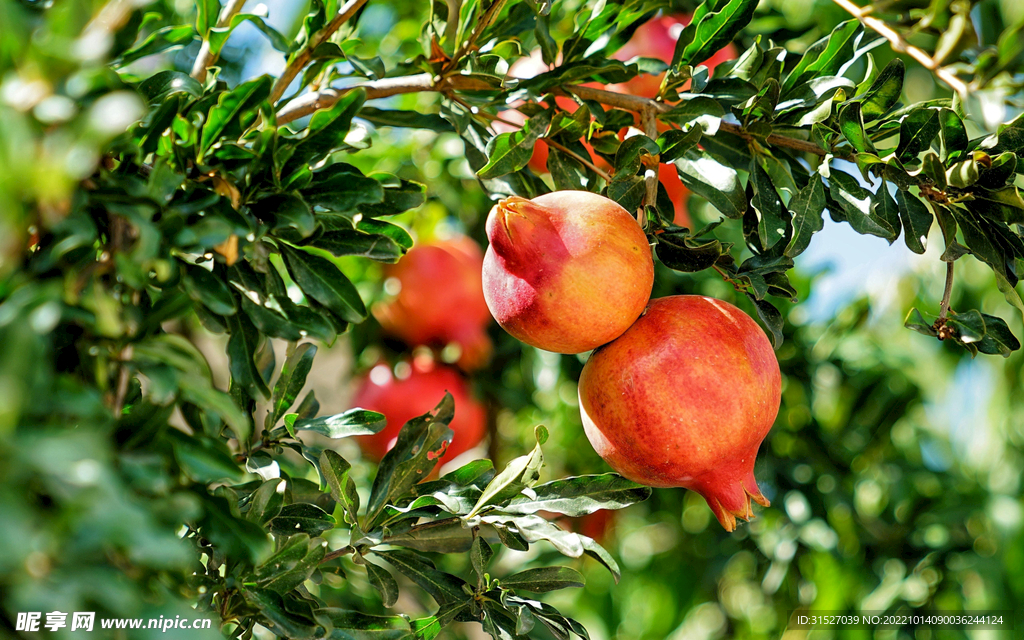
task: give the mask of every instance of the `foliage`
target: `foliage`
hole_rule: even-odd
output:
[[[821,358],[819,345],[783,322],[797,292],[791,269],[830,218],[923,254],[934,222],[946,243],[940,260],[951,265],[968,255],[987,266],[1007,302],[1024,312],[1016,287],[1023,251],[1024,203],[1016,186],[1023,120],[980,134],[961,95],[904,104],[905,61],[875,64],[876,37],[849,18],[827,32],[757,28],[778,15],[750,0],[710,0],[695,9],[670,62],[610,58],[664,3],[466,1],[457,14],[440,1],[395,9],[407,28],[385,49],[364,18],[375,2],[312,0],[294,35],[282,35],[263,16],[242,12],[221,21],[219,2],[148,3],[0,1],[0,119],[0,511],[0,604],[9,627],[17,611],[94,610],[110,617],[213,616],[229,637],[252,637],[259,625],[282,637],[435,637],[452,622],[477,621],[494,638],[590,636],[581,624],[549,604],[523,595],[585,585],[577,569],[549,565],[542,549],[599,560],[618,579],[617,562],[597,542],[538,515],[539,510],[574,517],[642,502],[651,492],[612,474],[593,475],[593,457],[560,462],[572,476],[540,483],[547,429],[530,430],[533,450],[497,471],[491,461],[474,461],[432,480],[437,454],[450,440],[451,399],[405,426],[397,444],[375,470],[340,455],[346,438],[382,429],[381,416],[357,409],[321,417],[316,395],[303,392],[318,349],[365,320],[375,262],[396,262],[412,244],[409,226],[438,198],[454,210],[487,208],[472,179],[492,198],[570,188],[601,191],[640,215],[671,287],[715,287],[723,297],[740,293],[775,338],[787,376],[788,426],[771,438],[770,484],[783,496],[789,520],[777,513],[750,531],[793,592],[842,557],[893,557],[901,533],[934,531],[960,512],[949,491],[974,502],[983,492],[922,467],[906,424],[921,385],[893,383],[899,365],[864,366],[841,352]],[[1019,29],[970,29],[969,2],[939,3],[901,25],[916,41],[944,28],[933,59],[1005,92],[1016,90]],[[1005,320],[967,305],[950,310],[948,295],[935,321],[914,310],[906,325],[982,353],[1012,354],[1020,346]],[[390,128],[460,140],[469,171],[461,181],[451,157],[442,188],[426,188],[401,157],[381,172],[378,159],[407,149],[367,148]],[[943,539],[912,535],[910,557],[927,593],[906,602],[953,602],[952,582],[926,572],[941,559],[952,572],[992,531],[969,520]],[[532,417],[522,371],[546,362],[505,342],[495,357],[490,394],[516,415]],[[674,226],[667,194],[647,177],[660,162],[674,165],[684,183],[717,212],[701,230]],[[288,60],[283,78],[240,76],[244,51],[231,51],[232,31],[251,25]],[[829,522],[801,519],[788,505],[806,477],[844,479],[821,499]],[[692,557],[716,544],[678,494],[658,494],[647,509],[667,509],[694,537]],[[846,410],[800,417],[827,370],[855,371],[837,392]],[[667,72],[657,101],[588,86],[619,84],[641,72]],[[527,79],[507,78],[508,62],[537,46],[551,70]],[[907,475],[923,488],[862,508],[870,483],[896,485]],[[196,346],[200,331],[223,336],[229,382]],[[414,619],[365,603],[370,587],[386,609],[429,594],[433,612]],[[745,53],[710,76],[698,63],[731,40],[744,43]],[[494,566],[497,547],[540,554],[537,567]],[[548,178],[527,167],[541,139],[552,145]],[[432,101],[370,106],[374,100],[412,93],[431,93]],[[520,130],[499,132],[492,125],[515,109],[527,117]],[[578,360],[555,359],[559,377],[578,373]],[[784,559],[770,538],[779,534],[798,547]],[[830,454],[841,442],[854,454]]]

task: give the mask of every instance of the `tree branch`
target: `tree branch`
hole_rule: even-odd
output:
[[[580,162],[595,172],[600,177],[608,183],[612,182],[612,176],[608,173],[595,165],[594,163],[554,140],[549,138],[543,138],[546,144],[562,153],[566,154]]]
[[[645,171],[644,175],[646,192],[644,202],[644,206],[656,206],[658,183],[658,166],[656,163],[654,167],[645,167]],[[643,127],[645,135],[652,140],[657,140],[658,136],[656,113],[653,108],[647,107],[640,111],[641,123]],[[647,216],[637,212],[638,222],[642,225]]]
[[[946,275],[944,293],[940,305],[940,311],[937,322],[944,322],[948,315],[950,307],[950,301],[952,290],[954,275],[954,262],[946,262]]]
[[[366,4],[367,0],[348,0],[335,17],[322,29],[316,34],[311,36],[310,41],[302,51],[292,59],[272,87],[269,99],[271,104],[276,103],[284,94],[291,82],[306,65],[310,61],[313,51],[322,44],[346,22],[350,19]]]
[[[466,76],[456,75],[440,80],[428,73],[384,79],[360,83],[349,87],[334,89],[326,89],[305,94],[289,102],[277,114],[277,124],[285,124],[320,110],[332,107],[341,96],[352,90],[360,88],[366,89],[368,100],[383,98],[401,94],[430,91],[443,92],[455,90],[485,90],[493,87],[485,82]]]
[[[384,98],[399,94],[432,91],[445,93],[460,90],[476,91],[494,89],[492,85],[470,76],[454,75],[440,79],[427,73],[370,81],[339,89],[326,89],[305,94],[291,101],[277,113],[278,124],[285,124],[313,113],[318,110],[329,108],[346,92],[359,88],[366,89],[368,100]],[[640,113],[650,110],[659,114],[672,110],[673,105],[641,97],[578,85],[563,85],[562,90],[588,100]],[[770,134],[766,140],[767,144],[821,157],[831,153],[838,159],[852,160],[854,156],[850,152],[827,150],[810,141],[774,134]],[[747,141],[757,140],[755,136],[746,131],[739,125],[721,121],[719,130],[739,137]]]
[[[907,43],[900,35],[881,20],[870,16],[872,5],[862,8],[847,0],[832,0],[838,5],[855,17],[863,24],[888,40],[895,51],[905,53],[929,70],[941,80],[959,94],[962,98],[966,97],[967,87],[965,83],[922,50]]]
[[[218,55],[212,52],[209,39],[204,39],[192,69],[191,76],[201,83],[205,83],[209,67],[216,62]],[[218,18],[216,26],[220,28],[228,26],[233,17],[240,12],[246,0],[229,0],[223,8]]]
[[[673,105],[656,100],[579,85],[567,85],[562,88],[583,99],[596,101],[606,105],[641,113],[648,109],[663,114],[672,109]],[[799,152],[823,156],[833,152],[808,141],[775,134],[770,134],[766,140],[769,145],[792,149]],[[739,125],[722,121],[719,130],[739,137],[747,141],[756,140],[755,136],[747,132]],[[853,158],[852,153],[836,152],[834,157],[848,160]]]
[[[460,46],[455,52],[452,57],[444,66],[444,72],[446,73],[451,71],[462,57],[463,57],[475,46],[476,42],[486,28],[495,18],[501,10],[507,0],[493,0],[492,3],[481,17],[469,39]]]

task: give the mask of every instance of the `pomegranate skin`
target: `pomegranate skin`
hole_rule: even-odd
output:
[[[452,394],[455,406],[455,412],[450,427],[454,433],[453,439],[438,464],[443,464],[478,445],[484,438],[486,431],[486,414],[483,406],[474,399],[466,382],[452,367],[414,361],[412,372],[406,379],[396,379],[387,365],[378,365],[361,379],[353,400],[353,406],[383,413],[387,420],[387,426],[376,434],[357,438],[361,448],[371,459],[380,460],[393,445],[402,426],[411,419],[424,414],[433,409],[443,398],[446,391]]]
[[[756,485],[753,470],[757,449],[775,421],[781,402],[781,374],[776,356],[764,332],[748,315],[726,302],[701,296],[673,296],[652,300],[646,311],[623,336],[595,352],[584,366],[579,383],[579,396],[584,429],[596,452],[614,469],[631,480],[654,487],[684,487],[701,493],[725,529],[733,531],[737,518],[752,518],[751,499],[766,507],[768,503]]]
[[[558,191],[529,200],[514,196],[500,201],[490,212],[486,226],[490,244],[484,256],[483,274],[484,295],[492,315],[506,331],[524,343],[549,351],[569,354],[587,351],[618,338],[633,322],[647,305],[653,285],[654,271],[648,240],[634,218],[615,202],[597,194],[579,191]]]
[[[453,239],[418,245],[409,251],[397,264],[384,266],[384,276],[397,279],[401,289],[392,299],[374,306],[373,313],[386,333],[414,346],[419,345],[442,347],[453,342],[458,343],[462,351],[457,364],[467,372],[485,365],[493,348],[485,331],[491,320],[483,294],[481,275],[483,256],[480,247],[469,237],[458,236]]]

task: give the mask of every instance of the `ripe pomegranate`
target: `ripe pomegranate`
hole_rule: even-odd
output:
[[[614,59],[627,61],[635,57],[643,57],[659,59],[668,64],[672,61],[677,41],[684,28],[690,23],[692,16],[687,13],[655,18],[640,26],[627,43],[613,54]],[[637,96],[651,98],[655,97],[659,90],[664,74],[655,75],[643,74],[621,84],[609,86],[609,90],[627,93]],[[737,51],[734,45],[730,43],[717,52],[709,59],[701,63],[712,72],[717,65],[736,58]]]
[[[410,375],[403,379],[396,378],[389,367],[383,364],[378,365],[362,378],[353,400],[353,406],[384,413],[388,425],[379,433],[358,438],[360,446],[369,457],[379,460],[393,445],[402,426],[411,419],[431,411],[443,397],[446,391],[452,394],[455,406],[455,414],[450,426],[454,433],[453,439],[441,459],[440,465],[478,445],[484,438],[486,431],[486,417],[484,407],[474,399],[466,382],[455,369],[418,358],[413,361]]]
[[[488,361],[492,346],[486,332],[490,317],[483,295],[481,272],[483,257],[480,247],[471,238],[459,236],[450,240],[434,242],[415,246],[397,264],[384,267],[385,278],[395,278],[399,290],[390,300],[374,306],[373,312],[385,331],[411,345],[445,346],[453,341],[461,346],[461,355],[456,363],[466,371],[478,368]]]
[[[486,225],[490,245],[484,256],[483,273],[484,294],[489,309],[500,325],[514,337],[537,348],[560,353],[581,353],[616,339],[634,322],[648,302],[653,283],[653,264],[647,238],[631,214],[609,198],[583,191],[557,191],[529,200],[514,196],[502,200],[491,209]]]
[[[684,487],[701,493],[725,529],[734,530],[737,518],[752,518],[750,499],[767,506],[753,475],[755,457],[778,412],[781,399],[781,377],[778,362],[766,335],[750,317],[729,303],[701,296],[673,296],[652,300],[643,315],[618,339],[594,352],[583,369],[579,383],[581,413],[586,434],[599,455],[626,478],[654,487]]]

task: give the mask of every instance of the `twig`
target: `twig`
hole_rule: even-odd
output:
[[[596,101],[606,105],[641,113],[646,110],[652,110],[659,113],[664,113],[672,109],[673,105],[651,99],[579,85],[567,85],[562,88],[583,99]],[[834,152],[822,148],[813,142],[771,133],[765,141],[771,145],[792,149],[799,152],[823,156]],[[739,125],[722,121],[719,126],[719,130],[739,137],[749,142],[757,139]],[[852,159],[854,154],[843,152],[835,152],[834,157],[841,159]]]
[[[216,62],[218,55],[212,51],[209,39],[204,39],[192,69],[191,76],[199,82],[205,83],[209,67]],[[217,20],[216,27],[221,28],[229,26],[231,19],[240,12],[246,0],[228,0],[227,4],[223,8]]]
[[[888,40],[895,51],[905,53],[914,59],[937,76],[941,80],[949,86],[963,98],[967,96],[967,87],[965,83],[922,50],[909,44],[896,32],[884,22],[876,18],[869,16],[870,10],[858,6],[847,0],[832,0],[837,4],[864,24]]]
[[[344,547],[327,553],[321,561],[322,564],[352,553],[356,550],[352,545],[347,545]]]
[[[455,52],[452,57],[444,66],[443,71],[446,73],[454,69],[460,59],[466,55],[475,45],[477,41],[484,31],[500,12],[506,0],[494,0],[479,20],[473,32],[470,36]]]
[[[570,149],[550,138],[543,138],[548,145],[562,153],[566,154],[580,162],[595,172],[600,177],[609,183],[612,182],[612,176],[587,159],[574,152]]]
[[[493,88],[488,83],[468,76],[456,75],[440,80],[428,73],[383,79],[361,83],[349,87],[334,89],[327,89],[305,94],[286,104],[277,115],[277,123],[281,125],[333,106],[341,96],[350,91],[360,88],[366,89],[368,100],[378,99],[400,94],[430,91],[444,92],[456,90],[482,90]]]
[[[944,323],[948,315],[950,306],[950,301],[954,276],[954,262],[946,262],[946,275],[944,293],[940,305],[940,312],[938,318],[937,323]]]
[[[646,167],[644,173],[646,192],[644,201],[644,205],[649,206],[656,206],[657,197],[658,179],[657,165],[654,167]],[[656,114],[653,108],[648,107],[640,110],[641,121],[645,135],[652,140],[657,140],[658,136]],[[642,222],[645,217],[638,212],[638,222]]]
[[[401,94],[431,91],[446,93],[459,90],[476,91],[494,89],[487,82],[468,76],[454,75],[439,79],[427,73],[408,76],[389,78],[361,83],[345,88],[327,89],[305,94],[287,103],[277,114],[277,124],[282,125],[332,106],[347,92],[359,88],[366,89],[368,100],[379,99]],[[659,113],[670,111],[674,106],[665,103],[631,95],[577,85],[564,85],[563,90],[584,99],[640,113],[646,109]],[[826,150],[809,141],[771,133],[765,141],[771,145],[820,156],[831,153],[838,159],[852,160],[854,155],[849,152]],[[721,122],[718,130],[735,135],[749,142],[757,138],[736,124]]]
[[[350,19],[366,4],[367,0],[349,0],[339,11],[337,15],[322,29],[317,34],[311,35],[310,41],[304,49],[291,60],[273,86],[269,98],[271,104],[276,103],[284,94],[291,82],[306,65],[310,61],[313,51],[322,44],[346,22]]]

